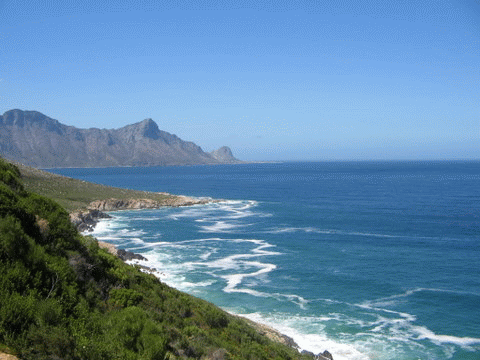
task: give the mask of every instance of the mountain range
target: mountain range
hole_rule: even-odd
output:
[[[192,142],[185,141],[173,134],[160,130],[157,125],[151,118],[117,129],[100,129],[96,128],[82,129],[65,125],[37,111],[26,111],[15,109],[5,112],[0,118],[0,155],[9,160],[36,167],[89,167],[134,166],[187,165],[241,163],[233,155],[230,149],[225,146],[209,153],[203,151],[201,147]]]

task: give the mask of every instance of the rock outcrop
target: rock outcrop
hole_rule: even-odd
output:
[[[195,198],[184,196],[172,196],[162,201],[157,201],[149,199],[114,199],[100,200],[90,203],[88,207],[90,210],[109,211],[124,210],[147,209],[153,209],[165,206],[175,207],[186,206],[201,204],[205,204],[217,201],[207,198]]]
[[[307,355],[307,356],[311,357],[312,360],[333,360],[333,356],[326,350],[322,353],[320,353],[316,355],[314,353],[304,350],[300,353],[303,355]]]
[[[93,229],[96,225],[100,219],[111,218],[111,216],[98,210],[92,209],[93,210],[88,210],[75,212],[70,214],[70,220],[76,227],[80,232],[93,231]]]
[[[93,229],[100,219],[110,218],[112,217],[104,212],[123,210],[156,209],[165,206],[176,207],[210,203],[220,201],[207,198],[195,198],[184,196],[173,196],[173,195],[166,198],[162,201],[158,201],[150,199],[116,199],[98,200],[90,203],[87,210],[78,211],[70,214],[70,219],[80,232],[93,231]]]
[[[16,109],[5,112],[0,118],[0,155],[9,160],[36,167],[88,167],[133,166],[182,165],[203,164],[219,164],[240,162],[231,155],[231,150],[225,147],[211,153],[205,152],[197,145],[192,142],[185,141],[174,135],[159,129],[156,123],[151,119],[147,119],[140,122],[117,129],[82,129],[65,125],[39,112],[33,111],[24,111]]]
[[[8,354],[1,352],[0,353],[0,360],[19,360],[18,357],[14,356],[15,355]]]
[[[226,146],[224,146],[220,148],[211,152],[210,151],[210,155],[219,161],[223,163],[236,163],[241,162],[234,157],[230,148]]]
[[[117,248],[112,244],[106,242],[100,241],[98,241],[98,243],[99,247],[106,250],[113,255],[118,257],[122,260],[124,261],[135,260],[146,260],[146,258],[139,254],[134,253],[123,249],[119,249]]]

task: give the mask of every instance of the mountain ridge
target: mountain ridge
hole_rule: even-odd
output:
[[[184,141],[175,135],[159,129],[158,125],[150,118],[116,129],[104,129],[94,128],[84,129],[66,125],[37,111],[27,111],[14,109],[6,112],[0,116],[0,154],[7,159],[38,167],[98,167],[121,166],[148,166],[214,164],[241,163],[233,155],[228,147],[223,147],[210,153],[203,151],[201,147],[190,141]]]

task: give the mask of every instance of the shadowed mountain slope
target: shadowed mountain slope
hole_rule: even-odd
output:
[[[88,167],[133,166],[182,165],[205,164],[220,164],[241,162],[233,157],[229,148],[225,147],[211,153],[206,153],[198,146],[192,142],[184,141],[177,136],[161,130],[152,119],[147,119],[140,122],[117,129],[81,129],[63,124],[39,112],[33,111],[24,111],[16,109],[5,112],[0,118],[0,154],[7,159],[38,167]]]

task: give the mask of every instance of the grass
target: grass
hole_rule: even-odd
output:
[[[161,202],[165,202],[169,199],[175,198],[178,196],[162,193],[158,193],[125,189],[112,187],[88,182],[59,175],[19,164],[15,164],[20,170],[23,184],[26,190],[36,193],[54,200],[70,212],[77,210],[84,209],[93,201],[98,200],[104,200],[113,198],[120,199],[149,199]]]

